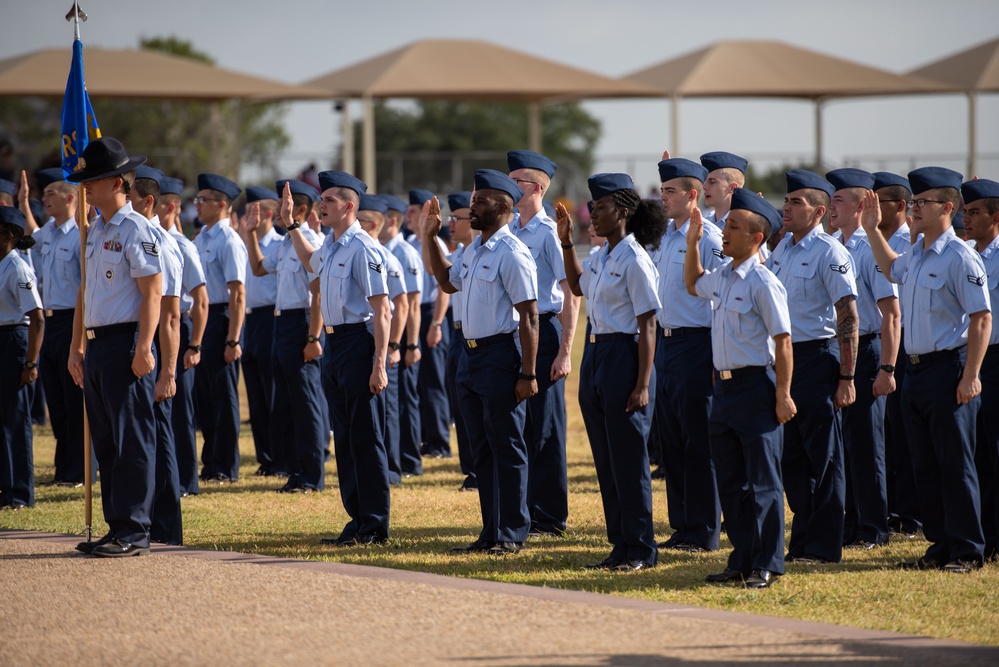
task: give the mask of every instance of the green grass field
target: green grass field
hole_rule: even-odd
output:
[[[203,486],[201,495],[183,500],[185,543],[189,546],[416,570],[440,574],[590,591],[647,599],[999,645],[999,566],[992,564],[973,574],[957,575],[940,572],[900,572],[893,567],[899,560],[914,560],[927,548],[923,539],[902,539],[870,552],[846,551],[842,564],[817,566],[787,565],[787,573],[772,589],[759,591],[704,584],[704,575],[724,569],[729,545],[723,535],[722,551],[710,554],[660,553],[660,566],[637,574],[583,570],[582,565],[600,560],[609,552],[594,468],[576,399],[576,375],[568,381],[570,513],[568,537],[532,540],[518,556],[449,556],[447,548],[473,541],[481,526],[477,495],[457,490],[462,480],[457,459],[427,460],[423,477],[409,479],[392,493],[391,539],[387,545],[347,549],[320,547],[319,537],[336,535],[347,520],[339,496],[334,462],[328,463],[326,492],[302,496],[272,493],[283,481],[253,477],[256,467],[248,425],[243,426],[241,482],[223,486]],[[83,490],[38,486],[36,508],[15,513],[0,511],[0,528],[82,534],[84,527]],[[39,428],[35,438],[36,481],[42,483],[52,480],[54,441],[48,428]],[[664,483],[653,482],[657,540],[669,537]],[[98,485],[94,494],[95,536],[103,535]],[[575,357],[577,370],[582,343],[580,334]]]

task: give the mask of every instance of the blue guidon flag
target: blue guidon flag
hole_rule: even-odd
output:
[[[65,94],[62,115],[62,129],[61,144],[62,166],[66,176],[84,167],[80,156],[90,141],[102,137],[86,88],[84,74],[82,41],[78,38],[74,40],[72,61]]]

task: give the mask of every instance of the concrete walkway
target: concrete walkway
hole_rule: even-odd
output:
[[[151,556],[116,560],[89,558],[72,550],[79,537],[20,531],[0,531],[0,666],[131,664],[156,665],[444,665],[488,667],[511,665],[653,665],[757,663],[804,664],[997,665],[999,649],[912,636],[610,596],[353,565],[316,562],[178,547],[155,547]]]

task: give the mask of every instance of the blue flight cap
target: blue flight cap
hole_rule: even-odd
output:
[[[815,189],[825,192],[832,198],[836,188],[830,183],[819,175],[810,171],[799,169],[796,169],[786,172],[787,193],[794,192],[801,189]]]
[[[318,175],[321,191],[325,191],[331,188],[347,188],[355,191],[359,196],[364,194],[367,190],[367,185],[359,179],[347,172],[334,170],[320,172]]]
[[[273,191],[265,187],[253,185],[246,188],[246,202],[247,204],[265,200],[279,201],[278,195]]]
[[[313,202],[319,199],[320,195],[318,191],[311,185],[300,180],[292,179],[284,179],[276,181],[275,187],[279,197],[283,195],[285,184],[289,184],[291,195],[302,195],[307,197]]]
[[[13,197],[15,193],[16,187],[15,183],[11,181],[4,179],[0,179],[0,193],[5,193],[10,195]]]
[[[965,226],[963,220],[964,215],[963,211],[958,211],[951,221],[951,225],[954,230],[961,232],[965,231]]]
[[[736,188],[733,192],[731,200],[731,210],[747,210],[763,216],[771,226],[771,235],[782,229],[782,212],[779,211],[764,198],[756,193],[745,188]]]
[[[665,182],[678,178],[695,178],[703,183],[706,178],[708,173],[708,169],[698,163],[688,159],[682,158],[671,158],[673,159],[663,160],[658,163],[658,168],[661,182]]]
[[[0,224],[10,224],[18,227],[23,231],[26,227],[26,219],[22,212],[17,208],[13,206],[0,206]]]
[[[431,191],[423,189],[413,189],[409,191],[409,205],[414,205],[423,206],[426,202],[431,200],[435,195]]]
[[[387,213],[387,204],[379,195],[369,195],[365,194],[360,196],[360,201],[358,211],[374,211],[383,214]]]
[[[475,171],[474,176],[474,185],[476,190],[491,189],[500,191],[509,195],[515,204],[524,197],[524,192],[514,180],[506,174],[492,169],[480,169]]]
[[[748,165],[748,161],[740,156],[728,152],[720,151],[716,151],[703,154],[700,157],[700,162],[709,172],[725,168],[733,168],[745,174]]]
[[[826,180],[832,184],[836,190],[851,188],[873,189],[875,181],[873,174],[863,170],[855,168],[842,168],[831,171],[826,174]]]
[[[169,194],[181,196],[184,188],[184,181],[180,179],[166,176],[164,176],[160,182],[161,195],[165,195]]]
[[[520,169],[532,169],[539,170],[545,173],[549,178],[553,177],[557,169],[556,163],[547,157],[536,152],[524,150],[515,150],[508,152],[507,156],[508,168],[510,172]]]
[[[147,179],[156,182],[158,186],[161,186],[164,174],[161,170],[145,165],[141,165],[136,168],[135,173],[136,179]]]
[[[885,187],[894,186],[901,186],[911,193],[912,192],[910,184],[906,178],[890,172],[880,171],[873,174],[875,179],[873,187],[870,189],[877,190]]]
[[[456,210],[470,207],[471,192],[467,191],[453,193],[448,195],[447,199],[449,208],[452,212]]]
[[[589,200],[587,203],[587,208],[589,213],[592,213],[594,202],[593,200]]]
[[[588,186],[591,196],[594,201],[614,192],[627,189],[635,190],[635,186],[632,179],[628,174],[620,173],[598,173],[588,178]]]
[[[911,191],[914,196],[932,189],[948,187],[960,190],[962,185],[963,177],[961,173],[942,167],[929,166],[917,169],[908,173],[908,179],[911,185]]]
[[[29,199],[29,207],[33,217],[40,226],[43,222],[47,220],[49,216],[45,213],[44,205],[40,200],[34,199]]]
[[[63,169],[60,167],[51,168],[43,169],[37,172],[37,180],[40,188],[44,190],[50,183],[64,181],[65,177]]]
[[[222,193],[229,197],[230,200],[235,200],[241,192],[240,187],[232,181],[220,175],[208,173],[203,173],[198,175],[197,182],[199,190],[214,190]]]
[[[392,210],[405,213],[408,207],[405,200],[393,195],[387,194],[380,195],[380,197],[386,202],[387,210]]]
[[[556,210],[554,205],[550,202],[546,200],[543,200],[542,204],[544,212],[552,219],[556,219]]]
[[[963,183],[961,187],[961,192],[965,205],[972,203],[981,199],[990,198],[999,198],[999,182],[986,179],[979,179]]]

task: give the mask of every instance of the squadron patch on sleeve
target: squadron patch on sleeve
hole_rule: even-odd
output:
[[[850,268],[849,262],[844,264],[830,264],[830,269],[841,274],[845,274],[849,272]]]
[[[985,285],[986,279],[984,275],[980,276],[968,275],[967,276],[968,281],[976,285],[981,286]]]
[[[145,253],[151,256],[158,257],[159,255],[159,246],[157,242],[142,242],[141,244],[143,249]]]
[[[368,265],[370,269],[376,272],[381,273],[382,271],[382,265],[381,263],[369,262]]]
[[[32,290],[34,287],[34,280],[29,280],[26,282],[17,282],[19,288],[27,290]]]

